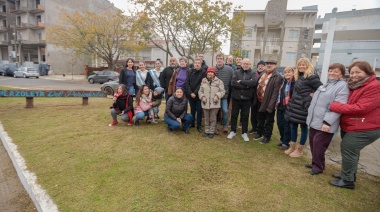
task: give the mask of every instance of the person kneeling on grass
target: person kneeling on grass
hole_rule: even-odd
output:
[[[165,111],[164,120],[168,125],[168,132],[170,133],[174,130],[179,128],[182,126],[183,131],[187,134],[189,134],[189,130],[188,130],[193,120],[193,116],[192,115],[187,113],[188,105],[188,100],[184,97],[184,92],[181,87],[177,87],[179,88],[176,88],[175,92],[168,100]]]
[[[147,122],[152,122],[150,123],[155,124],[159,123],[155,121],[155,119],[152,104],[153,106],[152,99],[152,93],[147,85],[142,85],[144,86],[141,86],[136,96],[136,100],[135,115],[136,113],[135,121],[135,125],[138,126],[139,124],[139,120],[143,120],[146,115],[147,117]]]
[[[120,84],[117,91],[114,95],[113,101],[113,105],[114,106],[110,107],[110,112],[113,120],[109,125],[109,126],[113,126],[117,124],[118,124],[117,119],[117,115],[120,115],[120,119],[125,122],[128,122],[128,125],[131,125],[133,116],[134,115],[133,106],[133,98],[128,92],[127,88],[124,84]]]
[[[202,102],[201,107],[202,105],[205,123],[205,132],[202,137],[206,137],[213,138],[214,136],[216,123],[217,121],[217,113],[221,107],[221,103],[220,99],[225,95],[224,84],[220,79],[216,77],[216,69],[213,67],[208,67],[206,74],[207,83],[202,83],[199,90],[198,95]]]

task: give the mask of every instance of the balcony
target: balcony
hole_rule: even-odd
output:
[[[46,28],[45,27],[45,23],[43,22],[37,22],[37,25],[33,25],[29,28],[35,30]]]
[[[3,26],[0,26],[0,32],[7,32],[8,30],[8,28]]]
[[[4,12],[0,12],[0,18],[6,18],[6,13]]]
[[[267,38],[266,41],[265,46],[276,47],[278,47],[278,49],[281,45],[281,39],[279,38]],[[263,46],[264,44],[264,40],[262,39],[258,39],[256,45],[257,46]]]
[[[14,28],[14,27],[19,30],[22,29],[27,29],[37,26],[32,24],[27,23],[23,23],[23,22],[21,23],[17,23],[16,25],[12,25],[9,27]]]
[[[19,14],[27,13],[29,11],[28,7],[25,7],[21,6],[17,8],[9,8],[9,11],[10,13]]]
[[[45,11],[43,6],[39,4],[36,8],[30,9],[29,12],[34,14],[39,13],[41,13]]]

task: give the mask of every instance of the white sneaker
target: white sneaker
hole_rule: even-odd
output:
[[[227,137],[228,139],[232,139],[235,135],[236,137],[236,133],[232,131],[231,131]]]
[[[242,134],[242,139],[243,137],[244,141],[248,142],[249,141],[249,137],[248,137],[247,133],[243,133],[245,134]]]

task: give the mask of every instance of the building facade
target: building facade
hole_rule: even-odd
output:
[[[276,58],[278,66],[295,66],[298,59],[302,57],[311,58],[311,53],[315,22],[317,15],[317,6],[303,7],[302,10],[287,10],[287,0],[269,0],[265,10],[243,10],[246,14],[245,24],[246,28],[244,36],[239,40],[231,40],[230,51],[234,54],[240,55],[253,61],[253,65],[258,63],[261,60],[265,60],[268,58]]]
[[[99,12],[114,6],[107,0],[83,0],[79,1],[75,0],[0,0],[1,11],[0,14],[0,58],[2,62],[18,63],[18,66],[37,64],[44,60],[50,65],[50,70],[57,74],[70,73],[74,70],[79,73],[84,71],[84,65],[91,63],[91,58],[79,58],[73,59],[69,53],[61,49],[50,43],[46,42],[47,33],[46,29],[59,22],[59,19],[62,9],[71,12],[82,11],[87,10],[95,12]]]

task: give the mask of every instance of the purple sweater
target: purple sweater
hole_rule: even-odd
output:
[[[186,92],[186,88],[185,83],[186,85],[187,72],[186,74],[187,70],[187,67],[181,68],[183,67],[181,67],[178,72],[178,74],[176,80],[176,87],[181,87],[183,89],[184,93]]]

